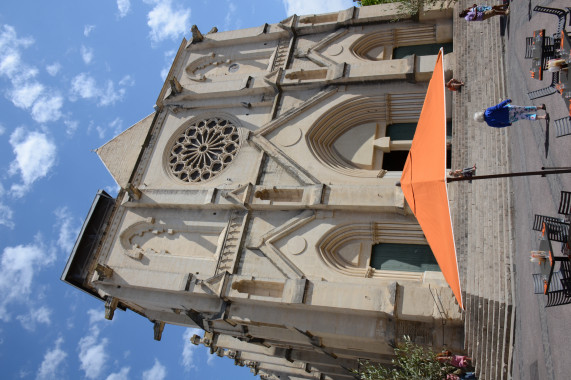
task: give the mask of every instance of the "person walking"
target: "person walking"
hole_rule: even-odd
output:
[[[475,113],[474,116],[474,120],[480,122],[486,122],[491,127],[500,128],[510,126],[515,122],[522,120],[537,120],[541,119],[545,120],[549,120],[549,114],[541,115],[537,115],[537,109],[546,110],[545,104],[538,106],[521,106],[511,105],[511,99],[507,99],[496,105]]]
[[[480,5],[475,4],[471,7],[466,9],[459,13],[459,17],[463,18],[467,21],[483,21],[488,19],[494,16],[501,15],[509,15],[509,5],[505,4],[492,6]]]

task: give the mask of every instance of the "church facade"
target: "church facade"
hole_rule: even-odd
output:
[[[121,188],[116,199],[101,190],[96,197],[61,279],[103,300],[106,318],[111,319],[116,308],[132,310],[151,321],[157,341],[169,324],[197,327],[205,331],[191,341],[210,347],[212,353],[228,357],[266,379],[350,379],[360,360],[388,364],[394,355],[392,346],[406,335],[421,345],[463,349],[463,317],[397,184],[399,180],[440,45],[445,47],[446,61],[453,63],[451,10],[429,9],[417,18],[391,22],[399,12],[393,4],[385,4],[319,15],[293,16],[281,22],[238,31],[202,33],[194,26],[191,40],[183,40],[152,113],[96,151]]]

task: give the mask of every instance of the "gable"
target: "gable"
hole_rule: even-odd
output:
[[[120,187],[126,188],[129,181],[150,128],[154,119],[155,113],[153,113],[148,116],[108,142],[104,145],[96,150],[96,152],[114,179]]]

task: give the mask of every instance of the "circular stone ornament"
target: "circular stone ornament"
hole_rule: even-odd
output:
[[[302,136],[302,132],[300,128],[292,128],[280,131],[280,132],[276,137],[278,144],[279,144],[285,147],[292,146],[299,142]]]
[[[287,245],[287,249],[290,254],[296,255],[300,254],[305,250],[307,246],[307,242],[304,238],[300,236],[297,236],[288,241]]]
[[[198,120],[184,128],[180,134],[175,138],[168,153],[167,164],[170,173],[183,182],[196,183],[213,178],[232,162],[239,149],[240,143],[240,134],[237,126],[228,119],[220,117],[211,117]]]
[[[332,56],[336,56],[342,53],[343,51],[343,46],[338,44],[334,45],[333,45],[327,49],[327,53]]]

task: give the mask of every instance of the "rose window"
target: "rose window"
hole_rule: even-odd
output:
[[[168,159],[168,165],[175,176],[185,182],[198,182],[207,180],[215,176],[232,162],[238,150],[240,141],[238,129],[230,120],[214,117],[198,121],[185,128],[181,135],[177,137],[170,151]]]

